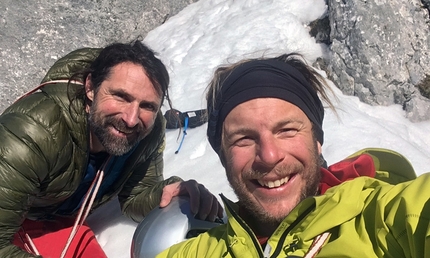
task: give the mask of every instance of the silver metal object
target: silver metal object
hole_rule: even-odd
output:
[[[182,197],[174,197],[169,205],[164,208],[157,207],[148,214],[142,222],[140,222],[135,231],[132,242],[131,251],[131,258],[152,258],[164,250],[175,244],[195,236],[221,224],[217,222],[212,222],[195,219],[191,213],[189,199],[181,196]]]

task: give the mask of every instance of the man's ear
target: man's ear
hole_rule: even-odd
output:
[[[321,155],[322,153],[322,147],[320,143],[320,142],[317,141],[318,154]]]
[[[320,143],[320,142],[317,141],[318,155],[319,153],[320,161],[320,166],[327,169],[328,165],[327,167],[327,162],[323,156],[322,153],[322,147]]]
[[[92,86],[91,79],[91,74],[89,74],[86,79],[85,82],[85,93],[87,98],[91,101],[93,101],[94,97],[94,90]]]

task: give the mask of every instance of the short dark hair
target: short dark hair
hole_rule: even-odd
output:
[[[96,94],[100,86],[106,79],[109,75],[113,67],[119,64],[128,62],[139,65],[145,70],[146,74],[153,85],[156,91],[161,96],[161,103],[162,105],[165,98],[171,109],[172,107],[172,103],[169,96],[169,74],[162,61],[155,56],[155,52],[139,40],[136,40],[129,43],[113,43],[100,50],[100,52],[91,64],[90,66],[72,75],[69,79],[69,85],[73,80],[82,81],[84,86],[89,74],[91,74],[91,84]],[[88,101],[85,90],[85,87],[83,87],[74,94],[68,96],[69,98],[75,100],[79,99]]]
[[[109,75],[113,67],[122,63],[128,62],[142,66],[158,94],[162,97],[162,104],[165,97],[166,98],[170,106],[171,104],[168,91],[169,79],[168,71],[162,61],[155,56],[155,52],[139,40],[136,40],[130,43],[114,43],[103,48],[98,56],[82,74],[82,80],[85,86],[88,75],[91,74],[91,84],[96,93],[102,83]]]

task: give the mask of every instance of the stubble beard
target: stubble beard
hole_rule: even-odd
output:
[[[95,101],[90,109],[88,121],[92,132],[98,139],[106,152],[112,155],[117,156],[121,156],[127,153],[143,139],[146,135],[145,131],[140,123],[134,127],[130,128],[120,119],[113,117],[105,117],[98,111],[96,107]],[[126,132],[132,132],[130,136],[124,137],[119,137],[112,135],[111,130],[111,126],[121,131]]]
[[[251,194],[243,183],[232,177],[229,166],[227,164],[227,177],[230,184],[238,198],[240,207],[244,209],[248,216],[250,216],[254,222],[268,227],[275,228],[278,226],[291,211],[291,210],[286,211],[282,214],[275,215],[270,213],[270,211],[265,210],[249,196]],[[306,198],[315,195],[317,192],[321,177],[319,162],[319,156],[316,144],[311,152],[312,160],[307,169],[302,169],[301,175],[305,183],[304,187],[302,188],[298,199],[293,206],[294,207]],[[260,172],[251,170],[246,172],[248,175],[257,174],[261,174]],[[265,200],[274,203],[282,200],[278,199]],[[292,170],[292,168],[285,168],[284,169]],[[282,167],[278,169],[283,169]]]

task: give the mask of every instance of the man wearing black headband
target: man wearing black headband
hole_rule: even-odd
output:
[[[430,232],[429,228],[430,212],[430,191],[425,190],[430,183],[430,174],[425,174],[417,178],[411,165],[403,156],[390,150],[370,148],[362,150],[325,169],[320,149],[324,141],[323,126],[324,110],[320,97],[334,110],[326,92],[327,88],[322,77],[296,55],[292,54],[269,59],[256,59],[244,61],[228,67],[219,68],[210,84],[207,97],[209,118],[207,134],[209,141],[225,168],[228,180],[238,198],[238,202],[234,203],[222,196],[228,216],[228,222],[186,242],[178,244],[161,253],[158,257],[316,257],[411,257],[430,257]]]

